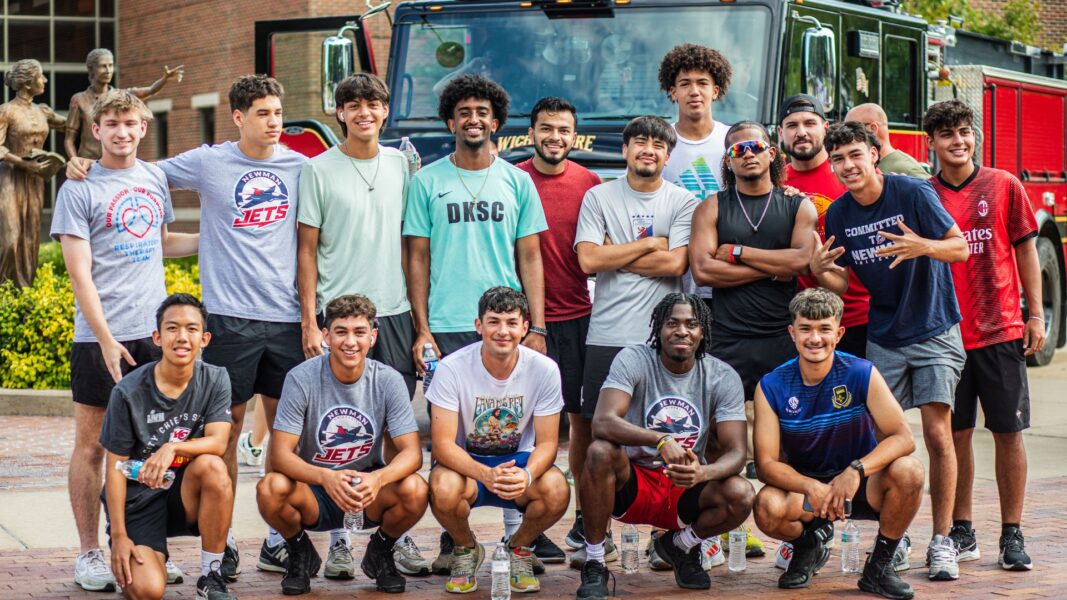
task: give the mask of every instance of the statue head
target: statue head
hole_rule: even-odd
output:
[[[17,92],[28,87],[33,96],[39,95],[44,92],[44,87],[47,82],[41,63],[35,59],[24,59],[16,62],[7,72],[4,77],[4,82],[6,86]]]
[[[86,59],[86,68],[91,83],[101,83],[105,85],[110,83],[113,77],[114,71],[114,57],[112,51],[105,48],[98,48],[89,52]]]

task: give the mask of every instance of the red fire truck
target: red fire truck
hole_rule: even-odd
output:
[[[1039,249],[1049,344],[1032,362],[1045,365],[1067,340],[1064,246],[1067,241],[1067,86],[1064,55],[966,32],[956,23],[933,23],[898,12],[895,1],[779,0],[407,0],[388,10],[385,3],[371,6],[362,15],[260,22],[256,23],[257,72],[268,72],[286,81],[286,63],[279,50],[281,39],[296,34],[322,38],[321,112],[289,124],[285,142],[312,156],[338,141],[326,122],[333,122],[332,89],[341,78],[356,70],[375,71],[368,19],[384,12],[392,24],[387,77],[393,99],[383,138],[388,144],[409,136],[427,163],[450,152],[454,140],[437,118],[437,91],[456,73],[482,72],[502,84],[511,96],[511,115],[494,140],[502,158],[519,162],[532,154],[526,133],[530,108],[541,96],[560,95],[574,102],[580,114],[579,137],[572,158],[609,178],[622,173],[621,128],[634,116],[653,113],[672,120],[676,109],[659,90],[656,75],[660,59],[674,44],[691,42],[718,48],[733,63],[734,77],[727,95],[714,106],[715,119],[729,123],[750,118],[774,126],[778,102],[792,93],[807,92],[820,99],[830,119],[839,121],[852,106],[877,101],[888,114],[894,145],[927,163],[931,158],[919,123],[928,103],[956,96],[975,108],[983,137],[979,154],[980,164],[1008,170],[1024,181],[1040,225]]]

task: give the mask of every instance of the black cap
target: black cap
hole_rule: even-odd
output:
[[[778,124],[780,124],[787,115],[799,112],[811,112],[816,114],[825,120],[826,116],[823,110],[821,102],[811,95],[805,94],[795,94],[785,99],[781,105],[779,112]]]

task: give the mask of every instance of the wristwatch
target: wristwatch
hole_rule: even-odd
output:
[[[530,325],[528,329],[528,333],[533,333],[538,334],[544,337],[547,337],[549,331],[545,328],[539,327],[532,325]]]
[[[743,247],[740,243],[733,246],[732,253],[733,262],[736,264],[743,264],[741,259]]]
[[[860,474],[861,478],[866,476],[865,473],[864,466],[860,460],[856,459],[849,464],[849,468],[850,467],[856,470]]]

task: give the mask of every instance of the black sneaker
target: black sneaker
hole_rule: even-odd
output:
[[[241,571],[240,566],[239,553],[236,545],[231,546],[228,543],[225,548],[221,565],[221,574],[228,582],[235,582]]]
[[[700,559],[700,543],[687,552],[675,545],[674,539],[680,533],[676,529],[657,537],[654,546],[657,554],[672,567],[677,585],[685,589],[710,589],[710,579],[707,573],[703,570]]]
[[[892,600],[908,600],[914,597],[914,592],[911,586],[900,578],[895,569],[892,555],[875,563],[871,561],[872,555],[868,554],[861,577],[858,583],[859,590],[881,595]]]
[[[980,552],[977,543],[975,530],[966,528],[962,525],[954,524],[951,529],[948,537],[954,542],[958,549],[957,562],[961,562],[974,561],[980,559]]]
[[[297,543],[289,544],[289,564],[281,584],[284,595],[298,595],[310,592],[310,578],[316,576],[321,565],[321,558],[316,551],[309,537],[304,532]]]
[[[361,563],[361,569],[367,577],[375,580],[377,590],[386,593],[400,593],[405,591],[406,580],[397,570],[394,559],[393,548],[386,548],[380,539],[378,534],[373,534],[368,545]]]
[[[264,540],[256,567],[258,570],[285,574],[288,566],[288,550],[287,545],[283,542],[274,547],[268,546],[267,541]]]
[[[609,597],[607,583],[609,573],[604,563],[597,561],[586,561],[582,567],[580,576],[581,582],[576,594],[577,600],[608,600]]]
[[[236,596],[234,596],[228,592],[225,579],[218,570],[211,570],[208,575],[200,577],[197,582],[196,589],[196,598],[203,600],[236,600]],[[217,562],[212,566],[220,566]]]
[[[1002,535],[999,542],[1000,548],[998,563],[1003,570],[1018,571],[1031,570],[1033,565],[1031,560],[1025,549],[1024,538],[1020,528],[1016,527],[1010,527]]]
[[[563,563],[566,557],[564,551],[552,541],[543,533],[536,537],[531,546],[534,555],[544,563],[551,564]]]
[[[438,575],[451,575],[451,559],[454,547],[454,541],[449,532],[445,531],[440,534],[440,552],[437,558],[433,562],[431,566],[431,573]]]
[[[586,539],[584,535],[584,527],[581,513],[577,513],[574,523],[566,536],[565,541],[566,545],[575,550],[579,550],[585,547],[586,543]]]
[[[780,576],[778,582],[778,587],[784,589],[794,589],[805,588],[809,586],[812,578],[827,561],[831,551],[826,545],[826,541],[832,537],[832,524],[825,521],[814,521],[806,527],[803,536],[794,542],[794,554],[785,573]]]

